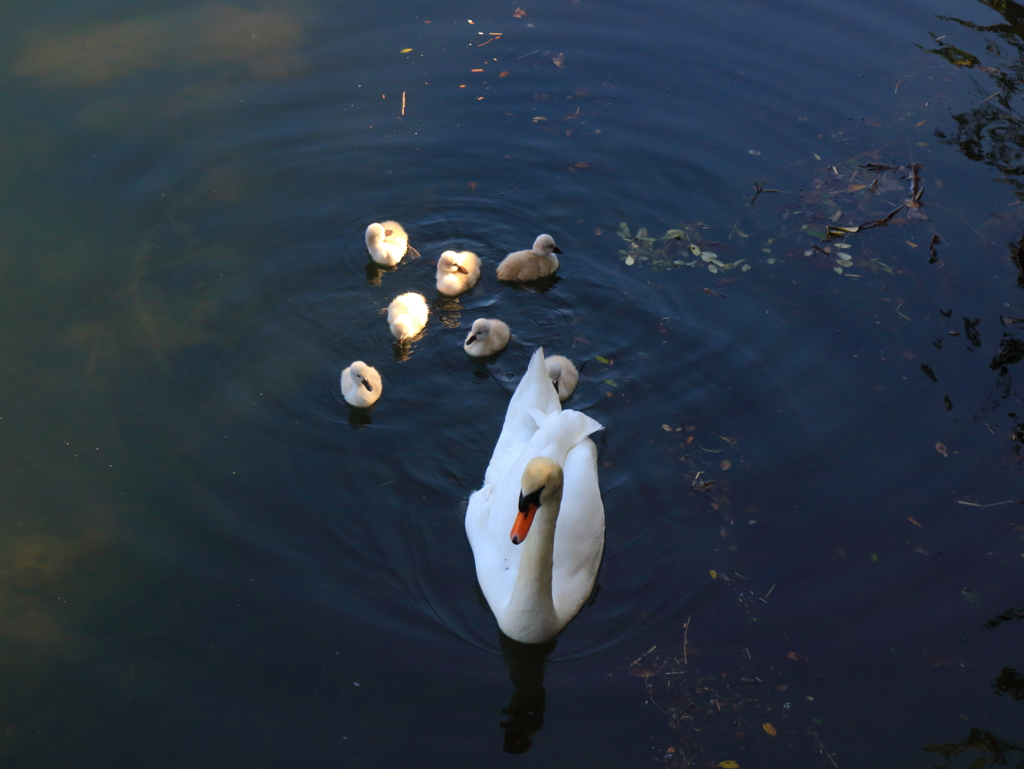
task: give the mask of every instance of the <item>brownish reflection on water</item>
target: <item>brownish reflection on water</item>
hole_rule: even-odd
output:
[[[285,9],[250,10],[220,3],[207,4],[159,15],[97,25],[85,31],[69,30],[44,32],[40,40],[31,44],[15,62],[15,72],[50,86],[93,87],[146,70],[178,66],[243,65],[257,78],[279,78],[295,68],[299,60],[294,52],[302,42],[303,34],[299,25]]]

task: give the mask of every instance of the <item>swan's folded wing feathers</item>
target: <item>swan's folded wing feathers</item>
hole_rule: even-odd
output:
[[[605,522],[604,509],[599,489],[596,445],[585,438],[568,452],[563,465],[563,492],[561,509],[556,527],[553,556],[552,588],[556,612],[560,615],[574,615],[590,597],[603,551]]]
[[[466,530],[473,554],[478,581],[485,598],[490,606],[504,606],[510,598],[518,571],[521,548],[512,546],[508,535],[511,527],[494,527],[491,513],[495,504],[500,504],[492,486],[486,485],[470,496],[465,523]],[[516,501],[512,500],[513,516]],[[495,536],[495,528],[500,533]]]

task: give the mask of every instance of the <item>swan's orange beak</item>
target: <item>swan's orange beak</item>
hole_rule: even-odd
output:
[[[518,512],[510,535],[512,543],[516,545],[521,544],[525,539],[530,529],[536,513],[540,505],[540,497],[543,487],[527,495],[520,493],[518,505]]]
[[[529,504],[526,510],[518,512],[513,526],[511,532],[511,540],[514,545],[520,544],[525,540],[533,521],[536,512],[539,507],[535,504]]]

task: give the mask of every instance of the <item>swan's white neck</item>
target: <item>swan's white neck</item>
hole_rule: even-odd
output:
[[[555,529],[562,495],[560,487],[545,499],[536,513],[528,535],[523,543],[516,581],[509,601],[499,620],[499,625],[504,633],[515,640],[525,643],[540,643],[553,637],[567,623],[560,620],[554,606],[552,590],[553,553]]]

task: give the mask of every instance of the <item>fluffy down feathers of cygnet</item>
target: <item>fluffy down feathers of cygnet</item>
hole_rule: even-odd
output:
[[[340,377],[341,389],[344,398],[350,405],[361,408],[366,408],[374,404],[379,398],[382,392],[382,381],[379,372],[374,368],[361,361],[354,361],[351,365],[343,370]]]
[[[545,362],[547,372],[559,396],[559,400],[564,402],[571,396],[578,383],[578,371],[572,362],[563,356],[557,355],[546,356]]]
[[[366,230],[365,237],[367,248],[374,262],[386,266],[393,266],[399,263],[408,249],[408,237],[404,229],[399,223],[392,221],[386,221],[382,223],[371,223]]]
[[[408,292],[397,297],[391,302],[388,308],[388,322],[392,333],[399,342],[404,342],[420,333],[425,327],[429,312],[425,298],[420,294],[413,292]]]
[[[553,255],[563,253],[556,245],[554,240],[550,235],[542,234],[536,238],[532,249],[514,252],[507,255],[497,268],[497,276],[499,280],[515,282],[530,282],[553,274],[559,267],[558,258]]]
[[[448,250],[442,253],[437,265],[437,290],[442,294],[448,296],[455,296],[469,290],[480,280],[480,261],[476,254],[468,251],[456,252]]]
[[[510,330],[507,324],[500,320],[480,318],[475,321],[464,343],[464,351],[472,357],[485,357],[495,354],[506,346],[510,338]]]

